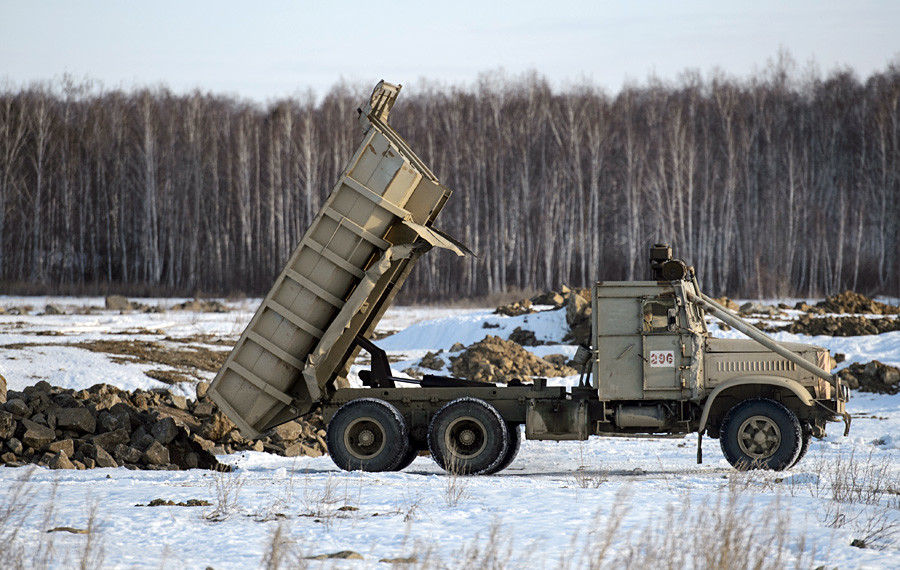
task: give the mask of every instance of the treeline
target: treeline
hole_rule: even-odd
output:
[[[469,245],[480,257],[464,261],[443,252],[425,255],[406,287],[407,298],[473,296],[517,288],[530,290],[587,285],[598,279],[646,278],[646,246],[658,240],[672,243],[680,257],[695,265],[707,292],[747,297],[820,295],[846,289],[897,295],[900,288],[900,63],[862,81],[846,70],[824,76],[796,73],[789,59],[783,59],[749,80],[687,73],[673,84],[651,80],[611,96],[591,84],[555,91],[537,73],[515,78],[485,75],[472,87],[434,85],[402,94],[390,119],[454,195],[436,224]],[[45,290],[148,290],[179,295],[196,291],[264,293],[312,219],[360,139],[355,112],[369,93],[340,84],[318,101],[311,95],[260,105],[230,97],[199,93],[176,95],[163,88],[109,92],[66,80],[55,84],[0,90],[0,281]]]

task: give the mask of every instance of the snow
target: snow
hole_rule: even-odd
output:
[[[716,440],[702,439],[704,464],[696,464],[697,435],[680,438],[595,437],[583,442],[523,442],[520,454],[508,469],[494,476],[450,477],[424,456],[400,473],[351,473],[339,471],[328,457],[285,458],[251,451],[218,458],[236,467],[234,473],[130,471],[124,468],[75,471],[0,467],[0,544],[9,543],[11,528],[19,529],[18,543],[26,546],[26,566],[38,566],[36,555],[52,543],[53,569],[79,565],[86,542],[85,535],[44,531],[54,527],[87,528],[93,508],[94,545],[102,545],[102,561],[93,550],[90,568],[248,568],[264,566],[274,534],[280,529],[285,551],[310,556],[352,549],[365,559],[308,562],[311,568],[391,568],[378,560],[417,556],[415,567],[466,567],[529,568],[586,567],[607,538],[611,541],[602,566],[631,566],[675,553],[660,552],[665,538],[678,537],[683,548],[708,549],[731,529],[751,532],[740,545],[758,547],[770,566],[865,568],[900,568],[900,397],[855,393],[847,408],[855,415],[849,437],[842,436],[842,424],[830,424],[827,438],[813,442],[806,458],[788,472],[735,472],[723,458]],[[110,339],[164,340],[208,334],[234,341],[260,301],[233,303],[231,313],[126,313],[98,310],[90,314],[42,315],[44,305],[55,302],[71,313],[85,306],[103,307],[101,298],[0,298],[0,307],[34,306],[30,315],[0,315],[0,372],[15,390],[39,381],[81,389],[102,381],[128,389],[165,387],[142,374],[149,365],[114,362],[109,356],[66,345],[77,342]],[[402,330],[378,343],[392,356],[395,373],[413,364],[428,351],[447,353],[455,341],[468,345],[491,333],[505,338],[518,326],[534,330],[548,345],[530,348],[537,354],[573,354],[575,348],[558,344],[566,330],[563,310],[507,318],[485,310],[398,307],[389,310],[378,330]],[[814,343],[848,355],[847,363],[874,360],[900,366],[900,333],[848,338],[810,337],[779,333],[778,340]],[[198,498],[212,503],[205,507],[142,506],[157,498],[179,502]],[[17,490],[25,492],[25,503],[11,514],[2,515]],[[849,480],[858,492],[855,500],[840,500]],[[850,546],[852,540],[868,537],[869,549]],[[172,306],[174,301],[149,299],[144,304]],[[681,566],[704,565],[688,554]],[[710,325],[716,336],[740,336]]]

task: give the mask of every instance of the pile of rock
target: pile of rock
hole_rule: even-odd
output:
[[[813,336],[818,335],[824,335],[838,337],[873,335],[900,330],[900,319],[894,318],[879,318],[869,319],[861,316],[839,317],[828,316],[824,317],[813,317],[809,315],[803,315],[789,325],[777,329],[797,334],[801,334]]]
[[[162,390],[139,390],[128,392],[106,384],[98,384],[87,390],[62,389],[43,381],[22,390],[0,394],[0,428],[0,460],[7,465],[18,466],[30,463],[55,468],[79,469],[122,466],[133,469],[162,469],[171,470],[196,468],[227,470],[214,455],[249,449],[288,455],[322,455],[325,447],[321,416],[308,421],[294,421],[279,427],[263,440],[251,441],[243,439],[228,418],[218,410],[205,394],[208,384],[200,382],[197,401]]]
[[[865,364],[854,363],[837,373],[840,377],[851,389],[884,394],[895,394],[900,392],[900,369],[882,363],[876,360]]]
[[[816,307],[821,309],[825,312],[832,313],[857,314],[894,315],[900,314],[900,307],[885,304],[855,292],[847,290],[842,293],[828,297],[823,301],[816,304]]]
[[[488,336],[481,341],[470,346],[458,356],[450,356],[450,370],[454,377],[478,381],[507,383],[515,379],[528,380],[537,377],[550,377],[569,376],[577,373],[574,369],[564,365],[554,364],[529,352],[516,343],[493,336]]]

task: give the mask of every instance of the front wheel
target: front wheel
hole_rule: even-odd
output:
[[[351,401],[340,407],[329,423],[326,433],[326,441],[329,453],[334,463],[340,468],[348,471],[357,470],[376,472],[394,470],[407,456],[409,446],[408,429],[404,418],[394,406],[382,400],[366,398]]]
[[[801,451],[802,441],[802,428],[796,415],[782,404],[770,399],[758,398],[743,401],[735,406],[726,414],[721,427],[719,440],[724,455],[731,465],[740,470],[755,469],[784,470],[793,465]]]

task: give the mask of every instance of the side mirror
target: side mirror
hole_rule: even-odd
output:
[[[678,326],[678,308],[669,308],[668,311],[668,330],[673,332],[677,330]]]

